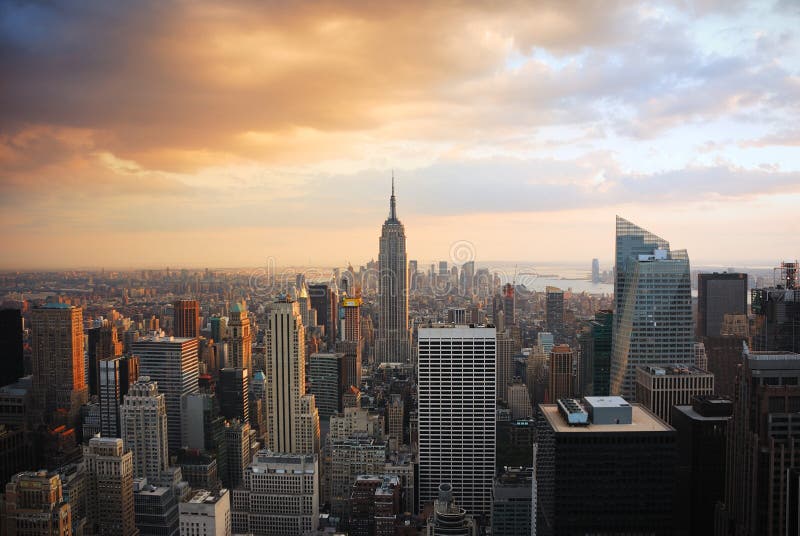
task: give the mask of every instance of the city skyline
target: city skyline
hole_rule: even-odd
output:
[[[127,5],[88,4],[75,9],[19,2],[0,11],[1,66],[8,82],[0,98],[5,114],[0,136],[0,219],[3,225],[1,269],[30,269],[261,266],[271,256],[282,265],[342,265],[378,257],[373,228],[384,219],[383,201],[394,168],[412,259],[444,259],[452,244],[465,240],[474,244],[477,261],[568,262],[612,259],[614,213],[660,232],[687,248],[696,264],[769,265],[775,257],[793,258],[791,228],[781,224],[800,199],[797,118],[800,11],[793,2],[591,3],[570,6],[546,1],[493,4],[447,3],[272,5],[191,3]]]

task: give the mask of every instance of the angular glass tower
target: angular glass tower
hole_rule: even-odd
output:
[[[678,363],[690,365],[694,363],[694,339],[689,258],[685,250],[671,251],[668,242],[618,216],[616,220],[616,259],[614,328],[612,342],[610,393],[632,400],[635,394],[635,370],[637,366]]]

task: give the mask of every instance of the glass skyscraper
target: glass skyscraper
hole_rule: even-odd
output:
[[[694,339],[689,258],[685,250],[671,251],[668,242],[622,218],[616,217],[616,257],[614,330],[612,341],[611,376],[610,393],[632,399],[635,394],[635,368],[640,365],[675,364],[694,364]]]

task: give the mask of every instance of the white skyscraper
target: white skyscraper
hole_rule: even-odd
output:
[[[140,358],[140,374],[148,376],[157,383],[160,391],[165,397],[168,419],[169,441],[169,449],[173,451],[180,449],[185,443],[184,431],[182,427],[182,413],[187,395],[198,392],[199,363],[198,358],[198,338],[189,338],[167,337],[157,335],[140,339],[132,344],[131,353]]]
[[[126,449],[133,453],[134,475],[138,478],[146,478],[151,482],[158,482],[163,472],[167,469],[169,461],[168,452],[168,421],[164,394],[159,394],[158,384],[146,376],[142,376],[130,388],[120,409],[122,437]]]
[[[379,317],[375,345],[377,362],[409,362],[411,349],[408,313],[408,279],[405,228],[396,215],[396,202],[394,192],[394,184],[392,180],[392,194],[390,200],[390,215],[383,225],[379,245]]]
[[[419,475],[419,508],[437,498],[441,482],[451,483],[460,505],[473,515],[489,515],[491,510],[493,481],[495,466],[496,331],[494,327],[476,327],[445,325],[433,327],[420,327],[419,332],[418,369]]]
[[[305,386],[305,343],[304,328],[297,303],[285,298],[273,303],[268,314],[268,327],[266,335],[267,421],[269,449],[275,452],[296,453],[319,452],[319,416],[313,395],[306,395]]]

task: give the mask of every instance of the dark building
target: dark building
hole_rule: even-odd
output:
[[[396,519],[402,512],[402,488],[399,477],[395,475],[358,475],[353,485],[349,502],[349,529],[348,533],[352,536],[394,536]]]
[[[88,381],[90,395],[95,396],[99,395],[99,361],[110,359],[122,355],[123,347],[123,343],[119,340],[116,327],[106,321],[103,325],[94,327],[87,330],[87,346],[86,351],[88,362],[88,370],[89,374]]]
[[[495,479],[493,494],[492,517],[492,533],[507,536],[529,536],[531,532],[532,468],[516,467],[506,469]]]
[[[678,453],[676,514],[675,519],[686,523],[682,528],[693,536],[704,536],[714,534],[714,512],[716,503],[724,499],[724,491],[726,459],[726,432],[733,408],[731,400],[715,396],[695,397],[690,406],[673,406],[672,423],[677,433],[677,447]]]
[[[191,488],[196,489],[203,489],[213,491],[220,490],[221,484],[219,477],[217,461],[214,456],[210,453],[196,449],[182,449],[178,454],[176,462],[181,469],[182,476],[188,483]]]
[[[747,314],[747,291],[748,283],[747,274],[741,273],[700,273],[698,277],[698,301],[696,333],[697,337],[716,337],[720,336],[725,314],[734,314],[738,315]]]
[[[220,377],[217,387],[216,393],[219,398],[220,408],[221,415],[230,420],[234,419],[238,419],[244,422],[249,422],[249,378],[248,369],[244,368],[223,368],[220,372]]]
[[[151,485],[140,479],[134,479],[134,505],[136,526],[140,532],[140,536],[179,536],[179,506],[173,489],[169,487],[158,487]]]
[[[23,327],[21,310],[13,308],[0,309],[0,387],[12,384],[25,375],[23,347]]]
[[[504,320],[505,326],[510,326],[515,325],[516,321],[515,310],[516,312],[515,289],[511,283],[507,283],[503,288],[502,303],[502,308],[504,315]]]
[[[176,300],[174,304],[173,332],[175,337],[188,338],[195,338],[200,336],[200,308],[198,300]]]
[[[732,398],[734,394],[738,365],[742,363],[743,348],[746,343],[746,338],[738,336],[722,336],[718,337],[706,337],[702,339],[707,354],[707,368],[714,376],[715,394],[726,397]]]
[[[537,446],[535,450],[535,477],[537,484],[537,535],[625,534],[673,535],[674,510],[674,483],[676,456],[676,431],[639,404],[628,404],[620,397],[585,397],[583,405],[574,399],[562,399],[556,404],[541,404]]]
[[[310,306],[317,311],[317,325],[324,326],[327,341],[330,348],[334,347],[337,336],[338,310],[338,293],[327,284],[310,284],[308,288],[310,302]]]
[[[9,481],[14,474],[34,467],[34,462],[33,451],[31,443],[32,438],[30,433],[20,426],[8,426],[0,424],[0,482],[2,486]]]
[[[579,340],[581,352],[581,364],[583,368],[581,376],[583,385],[581,391],[585,396],[606,396],[610,394],[610,371],[612,336],[613,320],[613,311],[603,310],[597,312],[594,319],[589,321],[587,330],[579,336]]]
[[[308,361],[308,373],[309,393],[314,395],[320,419],[329,420],[331,416],[342,411],[342,395],[344,390],[343,365],[343,353],[313,353]]]
[[[800,418],[800,354],[785,352],[752,352],[745,348],[743,362],[739,367],[733,402],[733,416],[728,426],[727,445],[725,504],[721,509],[727,513],[727,528],[720,522],[718,534],[735,534],[739,536],[783,536],[787,534],[787,500],[791,483],[789,469],[800,466]]]
[[[563,338],[564,332],[564,294],[562,290],[556,287],[548,286],[546,290],[546,313],[547,327],[548,331],[552,333],[556,342],[560,342]]]
[[[755,322],[753,327],[752,340],[753,351],[775,351],[800,352],[800,289],[772,288],[752,289],[751,296],[751,307]]]

